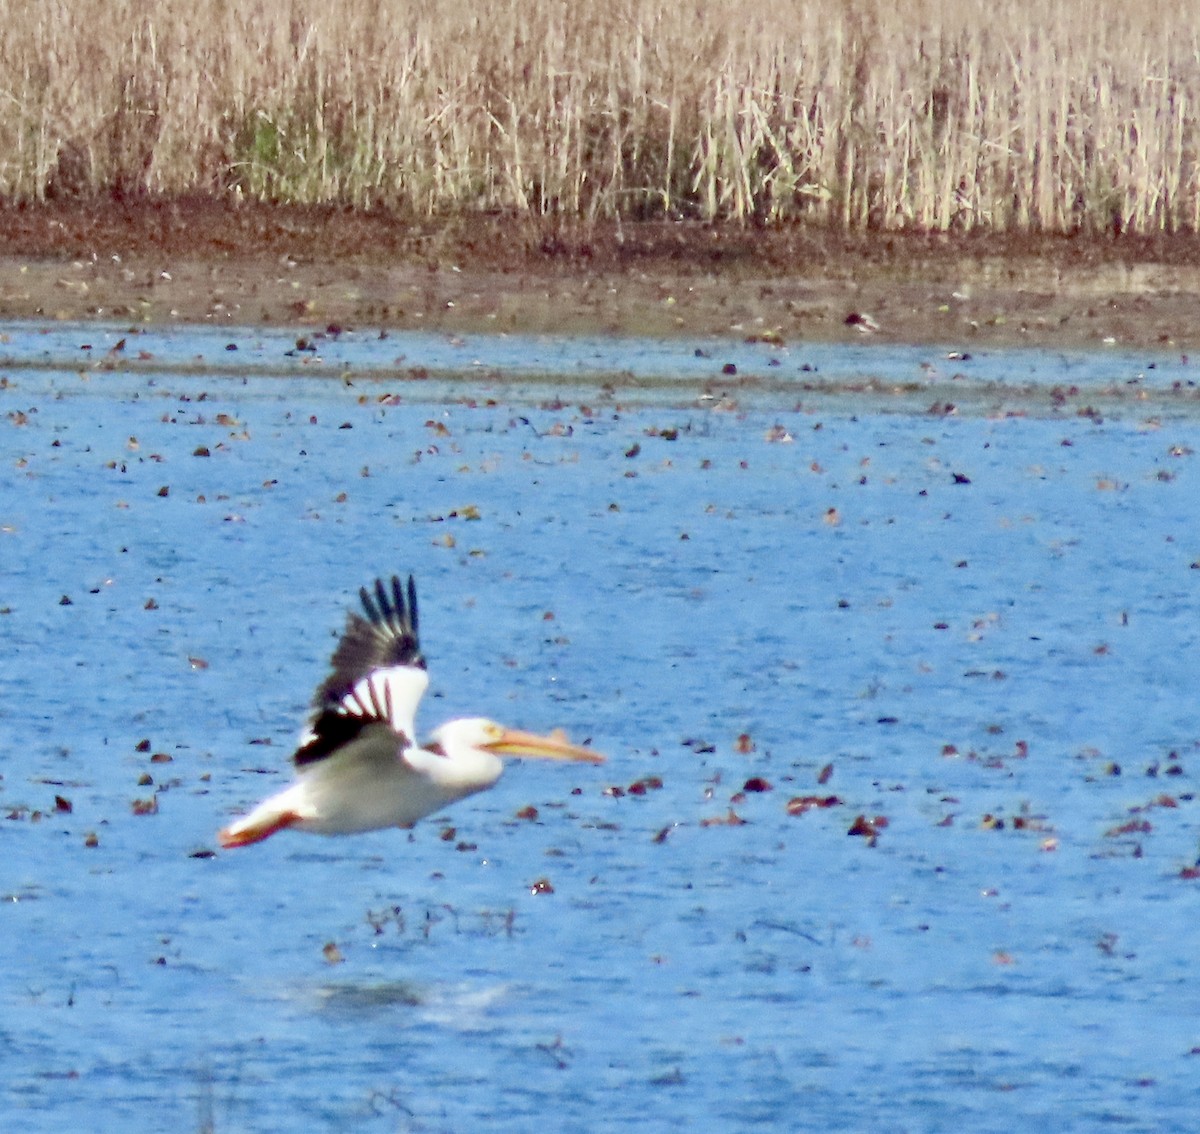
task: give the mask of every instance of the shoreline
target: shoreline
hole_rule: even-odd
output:
[[[0,208],[0,319],[294,327],[300,332],[327,327],[433,330],[448,333],[504,332],[863,342],[1094,349],[1120,348],[1186,353],[1200,347],[1200,238],[1191,235],[1150,239],[1101,235],[1018,237],[885,233],[851,236],[795,226],[776,229],[682,223],[611,224],[573,231],[522,218],[478,217],[436,223],[328,207],[231,204],[204,200],[82,201]]]

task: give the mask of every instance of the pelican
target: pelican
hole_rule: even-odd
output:
[[[602,763],[603,755],[568,742],[561,730],[545,736],[506,727],[484,718],[457,719],[439,726],[422,747],[415,744],[414,713],[429,683],[420,646],[415,582],[410,574],[405,591],[398,576],[391,577],[390,592],[382,580],[375,580],[373,597],[365,586],[359,591],[365,618],[352,610],[331,660],[331,672],[315,693],[312,712],[294,755],[295,781],[218,832],[221,847],[230,848],[256,844],[285,828],[325,835],[347,835],[391,827],[410,828],[423,817],[465,797],[492,787],[502,775],[504,756]]]

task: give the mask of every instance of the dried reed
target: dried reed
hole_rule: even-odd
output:
[[[593,5],[553,0],[156,0],[0,0],[0,198],[18,202],[65,195],[232,194],[299,202],[335,202],[446,216],[496,209],[569,219],[672,217],[773,221],[800,219],[854,229],[1127,230],[1146,232],[1200,229],[1200,26],[1190,0],[1150,0],[1100,9],[1085,0],[907,0],[748,0],[685,4],[663,0],[611,0]]]

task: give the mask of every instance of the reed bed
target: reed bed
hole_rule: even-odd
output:
[[[772,223],[800,220],[854,230],[1200,231],[1200,23],[1191,0],[1149,0],[1099,9],[1087,0],[792,0],[719,0],[692,4],[663,0],[489,0],[0,0],[0,197],[10,202],[104,193],[122,196],[215,194],[294,202],[331,202],[435,217],[500,210],[578,222],[675,217]]]

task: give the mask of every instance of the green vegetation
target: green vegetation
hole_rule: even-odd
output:
[[[584,223],[597,219],[675,217],[765,222],[803,220],[857,230],[1200,231],[1200,27],[1190,0],[1151,0],[1099,9],[1084,0],[909,0],[816,0],[677,3],[670,0],[616,0],[588,5],[562,0],[285,0],[0,0],[0,198],[23,202],[64,196],[217,194],[296,202],[335,202],[437,217],[497,209]]]

